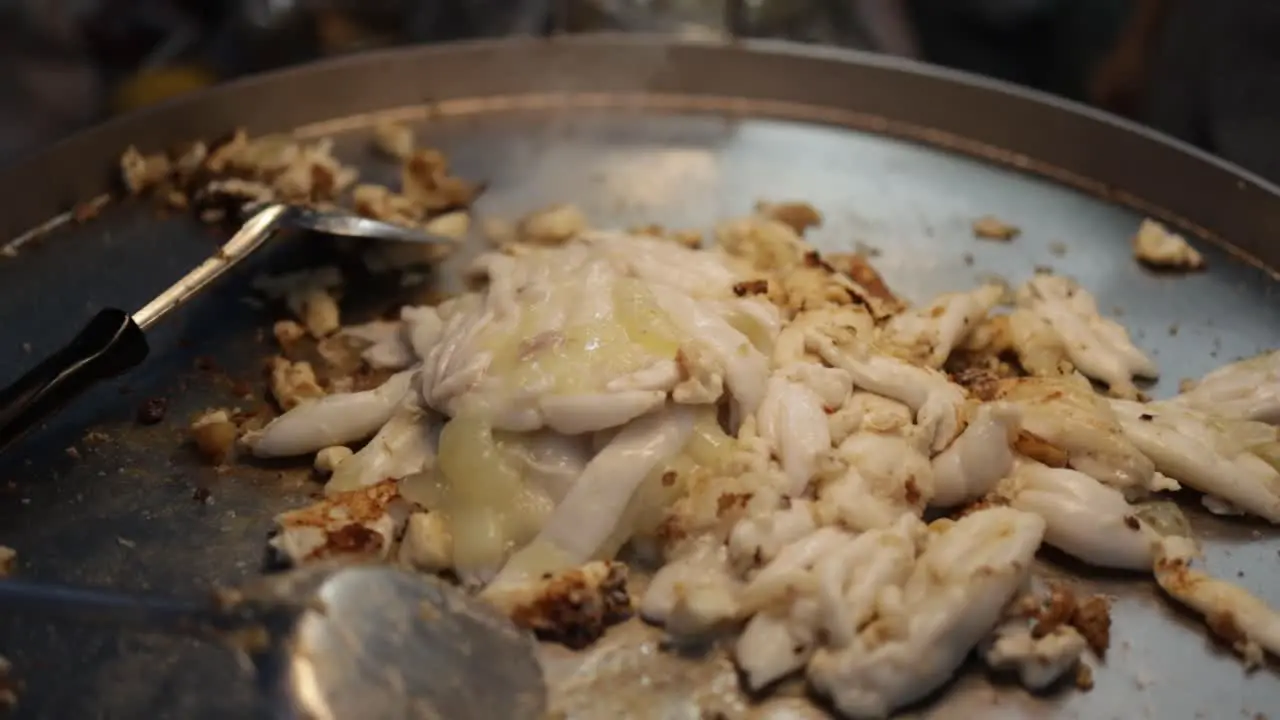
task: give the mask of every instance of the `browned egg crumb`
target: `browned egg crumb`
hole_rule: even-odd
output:
[[[974,237],[982,239],[1004,241],[1010,241],[1016,238],[1021,232],[1019,227],[1009,224],[992,215],[985,215],[972,222],[972,230]]]
[[[576,206],[568,204],[558,204],[533,212],[521,219],[517,225],[517,236],[520,242],[538,245],[557,245],[565,242],[588,228],[587,218]]]
[[[485,596],[508,615],[517,626],[533,631],[540,638],[560,643],[575,649],[586,647],[599,638],[608,627],[629,618],[632,613],[632,603],[627,587],[627,567],[619,562],[593,562],[588,564],[509,588],[502,588]]]
[[[821,226],[823,218],[820,212],[809,203],[794,201],[774,203],[763,201],[758,201],[755,206],[756,212],[765,217],[783,223],[791,228],[799,235],[803,235],[809,228]]]
[[[1096,655],[1103,658],[1110,645],[1110,601],[1106,596],[1094,594],[1082,601],[1078,601],[1070,621],[1071,625],[1079,631]]]
[[[1049,597],[1035,617],[1035,623],[1032,628],[1032,636],[1036,638],[1042,638],[1054,632],[1073,618],[1077,610],[1077,601],[1074,593],[1062,585],[1056,584],[1051,586]]]
[[[397,480],[388,480],[352,491],[332,493],[312,505],[282,513],[275,519],[278,530],[277,540],[283,535],[298,535],[297,547],[288,555],[293,562],[303,562],[338,556],[359,556],[382,555],[389,551],[394,537],[396,523],[391,519],[390,508],[400,500]]]
[[[1135,258],[1144,265],[1155,270],[1188,272],[1205,269],[1206,265],[1204,257],[1187,242],[1184,237],[1170,231],[1162,224],[1150,219],[1145,219],[1131,241]]]
[[[306,361],[293,362],[277,355],[270,360],[270,388],[272,395],[281,409],[287,411],[307,400],[321,397],[326,394],[317,379],[313,367]]]
[[[375,124],[373,131],[373,140],[375,148],[390,158],[402,161],[407,159],[414,152],[415,139],[412,129],[400,123],[383,121]]]
[[[874,297],[887,303],[896,305],[902,303],[890,289],[874,266],[862,255],[854,253],[830,253],[823,256],[827,264],[836,271],[845,275],[863,287]]]
[[[1077,667],[1074,680],[1076,687],[1083,691],[1088,691],[1093,689],[1094,683],[1093,671],[1091,667],[1081,662]]]
[[[222,465],[229,461],[233,452],[238,433],[235,423],[231,419],[230,414],[226,409],[208,410],[190,425],[190,435],[202,459],[212,465]]]

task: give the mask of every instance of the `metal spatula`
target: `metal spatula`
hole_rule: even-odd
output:
[[[535,641],[482,601],[434,577],[412,574],[388,566],[324,564],[266,577],[251,585],[193,602],[0,579],[0,613],[123,626],[145,631],[181,634],[226,642],[252,657],[262,685],[269,688],[285,717],[375,720],[414,720],[421,718],[532,720],[544,716],[547,690],[534,651]]]
[[[72,341],[0,392],[0,450],[78,395],[100,381],[120,375],[142,363],[149,351],[144,331],[191,298],[265,243],[277,230],[298,229],[333,235],[422,243],[450,242],[431,234],[338,211],[322,211],[291,205],[269,204],[256,211],[243,227],[216,253],[134,314],[114,307],[100,311]]]

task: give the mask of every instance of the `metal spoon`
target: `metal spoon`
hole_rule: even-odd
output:
[[[113,307],[99,312],[69,343],[0,392],[0,450],[97,382],[119,375],[139,365],[150,352],[144,332],[172,310],[179,307],[264,244],[267,239],[280,229],[299,229],[333,235],[421,243],[440,243],[448,240],[423,232],[338,211],[322,211],[293,205],[269,204],[256,211],[233,237],[214,254],[134,314]]]
[[[547,692],[532,638],[480,600],[434,577],[407,573],[388,566],[322,564],[264,578],[240,589],[220,592],[201,603],[7,580],[0,581],[0,612],[80,622],[92,622],[224,641],[251,657],[260,681],[282,717],[380,720],[429,718],[530,720],[544,716]]]

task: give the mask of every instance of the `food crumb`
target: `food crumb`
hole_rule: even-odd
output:
[[[18,694],[22,688],[21,682],[11,677],[12,665],[7,658],[0,656],[0,709],[12,709],[18,705]]]
[[[192,499],[198,503],[207,504],[211,499],[212,493],[207,487],[199,486],[192,490]]]
[[[17,556],[16,551],[9,547],[0,545],[0,578],[7,577],[13,573],[16,568]]]
[[[758,201],[755,206],[755,210],[758,214],[789,226],[796,234],[803,235],[807,229],[820,226],[824,220],[821,213],[809,203],[796,201],[774,203],[763,201]]]
[[[68,446],[64,451],[67,456],[75,460],[79,460],[82,456],[78,449],[74,446]]]
[[[1002,241],[1010,241],[1016,238],[1021,232],[1019,227],[1009,224],[992,215],[986,215],[972,222],[972,231],[975,238]]]
[[[117,536],[116,538],[117,544],[123,547],[132,549],[136,547],[136,542],[130,540],[123,537]]]
[[[1093,690],[1094,684],[1093,672],[1091,667],[1083,663],[1078,665],[1074,681],[1077,688],[1083,691]]]
[[[341,463],[352,457],[354,453],[350,448],[343,446],[333,446],[324,448],[317,452],[314,462],[314,467],[316,471],[324,475],[329,475],[333,473]]]
[[[190,425],[191,437],[201,457],[208,463],[214,465],[226,464],[232,453],[238,432],[235,425],[230,418],[230,413],[224,409],[208,411]]]
[[[298,322],[291,320],[279,320],[273,326],[273,334],[277,342],[282,349],[287,349],[305,336],[306,332],[305,328]]]
[[[162,421],[166,415],[167,409],[167,398],[159,396],[148,399],[140,406],[137,412],[137,423],[144,425],[153,425]]]
[[[517,226],[518,238],[523,242],[538,245],[557,245],[562,244],[586,229],[589,225],[585,216],[575,205],[561,204],[536,211],[524,217]]]
[[[1142,264],[1157,270],[1190,272],[1203,269],[1206,265],[1203,256],[1188,243],[1182,236],[1172,232],[1159,222],[1145,218],[1132,240],[1134,257]]]
[[[373,141],[376,149],[390,158],[403,161],[409,158],[414,152],[415,140],[413,130],[404,124],[388,121],[376,123],[373,129]]]

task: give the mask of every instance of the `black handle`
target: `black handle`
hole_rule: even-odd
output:
[[[144,333],[127,312],[117,309],[107,309],[98,313],[72,341],[6,388],[0,391],[0,450],[6,448],[16,439],[97,382],[120,374],[136,366],[147,356],[149,349]]]

